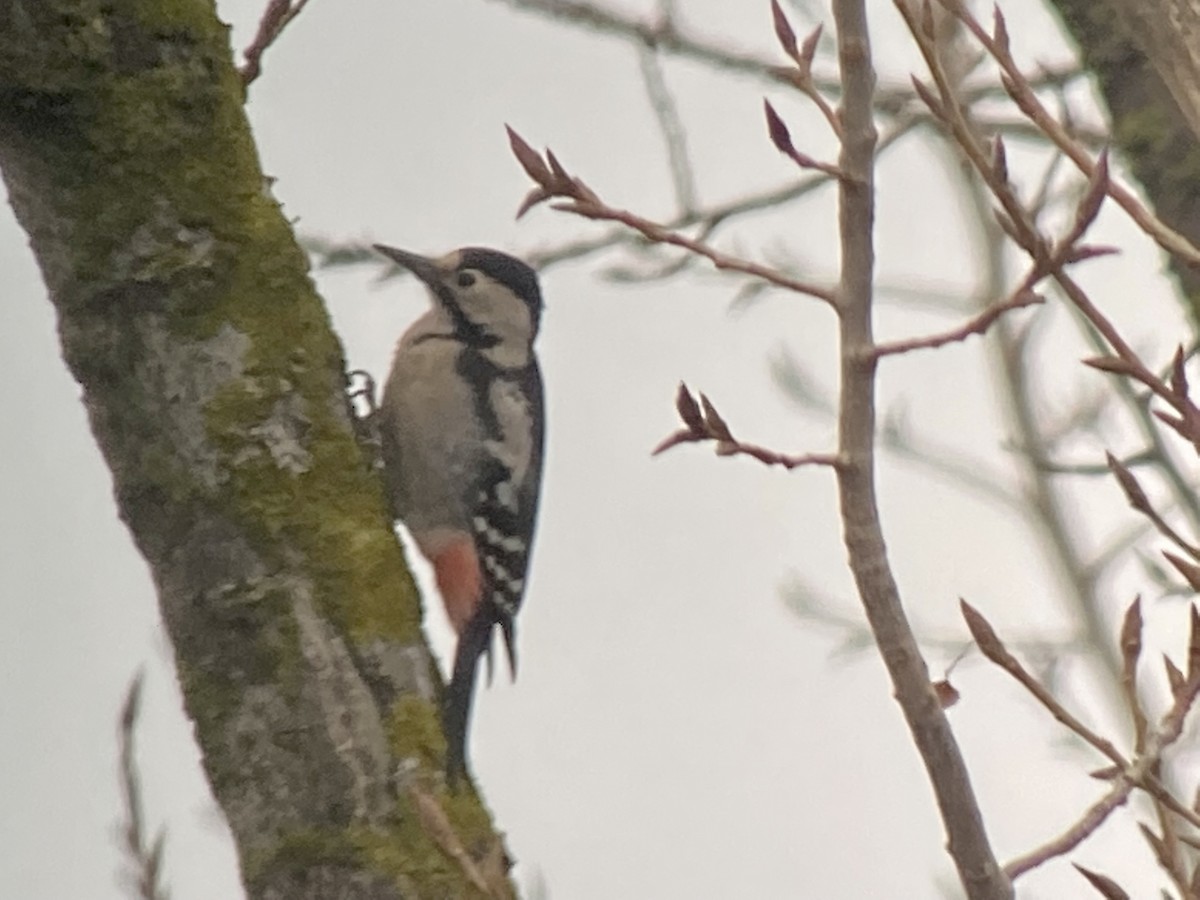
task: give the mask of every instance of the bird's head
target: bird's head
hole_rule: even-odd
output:
[[[446,312],[459,335],[465,342],[486,349],[507,345],[514,350],[518,347],[529,348],[537,334],[542,310],[542,300],[537,276],[533,269],[521,260],[496,250],[474,247],[461,248],[439,258],[431,258],[377,243],[374,248],[411,272],[427,286],[436,304]]]

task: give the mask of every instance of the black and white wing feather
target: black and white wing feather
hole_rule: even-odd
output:
[[[490,674],[493,627],[501,629],[511,675],[515,678],[517,668],[515,622],[524,595],[538,508],[544,440],[544,405],[541,378],[537,363],[533,362],[515,373],[489,373],[491,387],[486,408],[478,411],[489,437],[489,456],[480,467],[473,489],[471,527],[482,573],[483,595],[475,614],[459,636],[451,681],[446,691],[444,728],[449,742],[447,770],[452,779],[465,772],[467,731],[479,657],[487,654]]]

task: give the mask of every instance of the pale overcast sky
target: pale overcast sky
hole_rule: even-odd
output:
[[[772,293],[736,316],[729,309],[741,281],[711,274],[637,286],[614,285],[593,261],[553,268],[542,279],[548,306],[540,346],[549,404],[548,459],[540,530],[521,629],[521,680],[482,691],[475,708],[473,762],[525,882],[540,875],[554,900],[654,900],[934,898],[951,873],[929,785],[876,658],[830,659],[837,637],[798,619],[781,600],[781,585],[797,574],[858,616],[840,542],[832,480],[826,471],[784,472],[688,446],[652,460],[647,451],[676,426],[671,399],[680,379],[709,394],[744,438],[794,452],[831,448],[831,423],[797,414],[772,384],[768,360],[786,346],[827,387],[834,385],[833,317],[811,300]],[[200,770],[146,568],[121,524],[73,382],[60,360],[52,312],[26,241],[6,208],[0,212],[0,266],[4,287],[0,382],[7,425],[0,433],[0,897],[22,900],[119,900],[133,895],[120,881],[115,725],[128,680],[141,667],[148,677],[138,746],[150,821],[167,828],[166,873],[174,900],[234,900],[241,895],[230,840]],[[474,243],[520,252],[599,232],[601,227],[540,208],[518,223],[512,214],[528,186],[505,145],[505,122],[559,157],[611,202],[662,218],[673,211],[662,146],[630,46],[475,0],[314,0],[267,59],[248,106],[266,174],[302,234],[376,240],[432,254]],[[928,635],[965,639],[956,604],[963,595],[1011,633],[1064,633],[1056,583],[1029,536],[1005,509],[886,459],[880,480],[889,548],[909,609]],[[952,712],[999,856],[1007,859],[1062,830],[1101,792],[1060,732],[995,671],[971,659],[954,676],[964,698]],[[702,202],[718,202],[796,175],[765,138],[760,99],[771,96],[802,149],[826,159],[836,152],[818,115],[782,89],[680,63],[666,66],[688,128]],[[880,165],[878,232],[881,278],[965,291],[973,268],[964,224],[931,145],[914,137]],[[980,341],[884,364],[882,402],[930,440],[1008,468]],[[395,339],[425,302],[411,280],[374,283],[378,268],[316,274],[352,366],[383,373]],[[1123,256],[1090,264],[1085,273],[1099,303],[1121,310],[1137,344],[1164,354],[1182,335],[1154,252],[1109,210],[1098,239],[1130,246]],[[719,237],[724,248],[788,255],[816,275],[830,275],[836,262],[832,191]],[[739,47],[774,54],[768,3],[681,0],[674,6],[697,30]],[[1072,859],[1150,888],[1152,865],[1124,814]],[[1075,364],[1085,353],[1059,313],[1042,383],[1057,409],[1098,378]],[[1004,3],[1022,59],[1063,60],[1055,26],[1033,0]],[[889,1],[874,0],[870,8],[882,76],[900,82],[918,63]],[[1071,867],[1057,862],[1021,882],[1021,898],[1084,896]],[[880,313],[882,335],[896,337],[951,325],[952,318],[891,308]],[[1097,536],[1130,521],[1115,490],[1082,509]],[[244,47],[264,1],[225,0],[217,6]],[[438,611],[429,626],[443,654],[449,633]],[[953,655],[930,651],[935,673]],[[1083,687],[1073,700],[1095,713]],[[1127,603],[1134,581],[1113,594]]]

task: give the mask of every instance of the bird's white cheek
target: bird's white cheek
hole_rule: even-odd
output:
[[[484,329],[488,334],[497,339],[497,343],[483,351],[484,357],[501,369],[522,369],[529,363],[532,326],[529,310],[523,301],[508,292],[497,295],[481,292],[462,298],[462,309],[467,318]]]

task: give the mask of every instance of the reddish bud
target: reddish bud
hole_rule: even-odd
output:
[[[911,79],[915,92],[921,100],[930,110],[936,119],[946,120],[945,110],[943,104],[939,101],[925,84],[919,80],[916,76],[912,76]]]
[[[687,387],[685,383],[681,382],[676,395],[676,409],[682,421],[695,433],[703,433],[705,429],[703,417],[699,406]]]
[[[992,168],[996,178],[1003,182],[1007,182],[1009,178],[1005,146],[1001,136],[997,135],[993,141],[992,152]]]
[[[1137,480],[1128,467],[1115,458],[1111,453],[1106,453],[1106,461],[1109,469],[1113,472],[1131,507],[1140,512],[1149,514],[1154,512],[1147,496]]]
[[[1009,653],[990,624],[982,614],[964,600],[960,600],[960,609],[972,637],[984,656],[994,663],[1003,664],[1011,658]]]
[[[1126,361],[1117,357],[1095,357],[1082,360],[1085,365],[1110,374],[1132,375],[1136,372],[1136,368]]]
[[[799,62],[802,72],[807,76],[811,70],[811,66],[816,52],[823,29],[822,25],[818,24],[814,30],[805,38],[800,50],[800,58]]]
[[[1096,167],[1089,181],[1087,190],[1078,205],[1076,211],[1075,232],[1082,235],[1096,218],[1109,189],[1110,184],[1108,158],[1107,149],[1098,156]]]
[[[517,160],[532,180],[544,187],[549,187],[552,180],[551,173],[537,152],[510,126],[505,125],[508,134],[511,148]]]
[[[1142,648],[1142,635],[1143,621],[1140,609],[1140,596],[1130,604],[1125,614],[1120,634],[1120,645],[1123,662],[1123,669],[1125,681],[1132,685],[1136,678],[1136,667]]]
[[[799,65],[802,58],[798,48],[795,34],[793,30],[777,0],[772,0],[771,6],[775,32],[781,46],[786,54]]]
[[[1183,348],[1179,345],[1173,359],[1171,377],[1171,386],[1173,391],[1179,399],[1186,400],[1189,392],[1188,381],[1186,373]]]
[[[993,20],[993,40],[999,55],[1002,59],[1006,59],[1010,58],[1010,41],[1004,16],[998,4],[994,7]]]
[[[767,122],[769,135],[776,149],[783,154],[790,156],[795,153],[788,128],[768,100],[764,99],[764,110]]]
[[[1112,879],[1102,874],[1073,863],[1076,869],[1105,900],[1130,900],[1130,896]]]
[[[723,441],[731,443],[736,443],[727,424],[703,392],[700,397],[706,426],[710,435],[719,441]]]
[[[1200,594],[1200,566],[1169,551],[1162,551],[1164,556],[1172,566],[1188,583],[1193,590]]]

